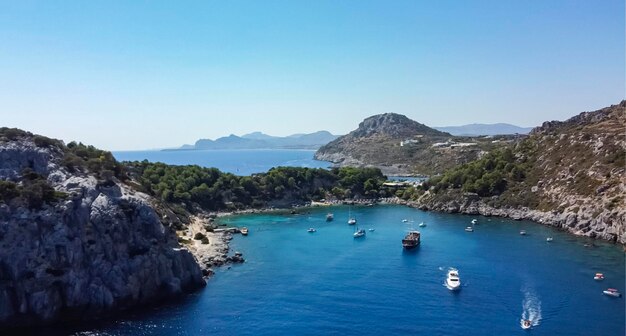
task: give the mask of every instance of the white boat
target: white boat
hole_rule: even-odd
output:
[[[525,230],[521,230],[520,233],[520,235],[526,235],[526,231]]]
[[[311,233],[314,232],[316,232],[316,229],[314,228],[309,228],[307,231]]]
[[[352,216],[351,215],[351,209],[349,209],[349,218],[347,222],[350,225],[355,225],[357,222],[356,218]]]
[[[594,280],[599,281],[603,280],[604,279],[604,275],[601,273],[596,273],[594,277]]]
[[[366,233],[365,230],[361,229],[358,229],[353,233],[353,237],[356,238],[362,237],[365,236]]]
[[[525,330],[528,329],[530,329],[532,326],[532,324],[530,320],[521,320],[521,328]]]
[[[454,291],[459,289],[461,284],[460,279],[458,272],[458,270],[452,268],[448,270],[446,281],[446,287],[450,290]]]
[[[376,230],[374,228],[370,228],[369,231],[372,232]]]
[[[422,222],[417,226],[421,227],[425,227],[427,225],[423,222]]]
[[[471,223],[473,224],[477,224],[477,219],[472,219]]]
[[[608,288],[608,289],[603,291],[603,294],[614,297],[621,297],[621,293],[619,293],[616,289],[612,288]]]
[[[474,230],[474,228],[470,226],[469,226],[465,228],[465,231],[468,232],[473,232]]]
[[[553,241],[553,237],[547,237],[546,240],[548,242],[552,242]]]
[[[408,219],[402,219],[403,224],[404,223],[407,223],[408,221]]]
[[[330,221],[329,222],[333,220],[334,218],[334,217],[333,213],[328,213],[326,216],[326,221]]]

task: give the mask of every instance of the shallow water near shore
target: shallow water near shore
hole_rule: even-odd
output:
[[[304,215],[262,214],[227,217],[223,220],[231,226],[247,226],[250,230],[249,237],[235,236],[230,247],[245,254],[246,263],[218,270],[205,289],[174,304],[164,305],[93,327],[81,329],[79,334],[96,335],[308,335],[331,334],[354,335],[409,334],[451,335],[554,335],[623,335],[625,331],[625,299],[603,296],[601,291],[611,286],[625,292],[625,257],[620,246],[579,238],[536,223],[495,218],[425,212],[407,207],[406,206],[338,207],[303,209]],[[422,231],[422,244],[415,251],[404,251],[401,246],[401,238],[411,228]],[[458,268],[462,283],[461,291],[451,292],[443,284],[448,267]],[[347,224],[349,210],[358,220],[358,226],[367,230],[365,238],[352,238],[354,227]],[[521,330],[521,318],[531,319],[534,327],[529,331]],[[474,232],[464,232],[473,217],[479,219]],[[605,281],[597,282],[592,278],[597,271],[605,274]],[[334,212],[335,221],[325,222],[326,211]],[[317,233],[306,232],[309,227],[317,228]],[[548,236],[554,237],[554,242],[545,242]],[[527,231],[526,237],[519,234],[522,229]],[[423,221],[427,227],[417,227]]]

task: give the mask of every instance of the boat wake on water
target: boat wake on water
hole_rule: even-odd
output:
[[[534,327],[539,325],[542,318],[542,313],[541,302],[539,298],[533,290],[527,289],[523,289],[524,297],[522,304],[522,311],[520,323],[523,329],[529,323],[524,321],[529,321],[530,326]]]

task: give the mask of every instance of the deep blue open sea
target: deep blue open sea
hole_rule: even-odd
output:
[[[80,329],[86,335],[450,335],[625,335],[625,299],[604,296],[601,291],[611,286],[625,292],[625,256],[620,246],[579,238],[533,222],[426,212],[404,206],[351,207],[361,228],[376,230],[359,239],[352,238],[353,227],[347,225],[349,207],[307,209],[302,215],[268,214],[239,216],[224,219],[228,225],[250,227],[250,234],[246,237],[236,235],[231,246],[233,251],[241,251],[246,259],[245,264],[219,269],[206,288],[177,302],[126,315],[113,321]],[[422,231],[422,245],[414,251],[403,251],[400,240],[411,227]],[[459,292],[451,292],[443,284],[448,267],[458,268],[463,286]],[[520,318],[532,319],[533,327],[526,332],[520,328]],[[464,232],[473,217],[479,221],[474,233]],[[325,222],[326,211],[335,213],[335,222]],[[604,272],[605,281],[593,281],[595,272]],[[317,233],[307,233],[309,227],[317,228]],[[521,229],[528,231],[526,237],[519,234]],[[555,237],[553,242],[545,241],[548,236]],[[422,220],[427,227],[417,228]]]
[[[138,161],[147,160],[151,162],[161,162],[173,165],[197,165],[205,167],[215,167],[222,171],[244,176],[268,171],[271,167],[284,166],[319,168],[330,168],[330,162],[313,160],[314,150],[304,150],[272,149],[270,150],[209,150],[147,151],[121,151],[113,152],[114,157],[120,161]]]

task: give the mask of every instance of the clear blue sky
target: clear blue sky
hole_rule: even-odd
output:
[[[205,138],[258,131],[280,135],[325,129],[337,134],[349,133],[366,116],[387,112],[401,113],[430,126],[504,122],[533,127],[545,120],[562,120],[584,110],[593,110],[620,102],[625,96],[625,32],[623,0],[471,1],[336,1],[56,1],[0,0],[0,126],[17,127],[64,140],[79,140],[109,150],[173,147]]]

